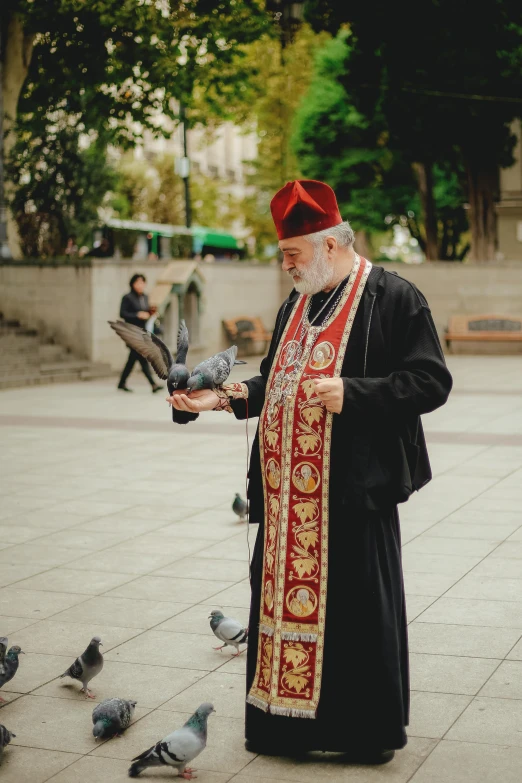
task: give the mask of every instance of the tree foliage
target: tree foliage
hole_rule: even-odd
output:
[[[306,91],[312,74],[313,56],[316,49],[328,36],[314,34],[310,27],[305,25],[283,51],[279,40],[266,35],[246,49],[245,68],[250,69],[248,117],[258,136],[258,158],[252,163],[248,179],[250,191],[242,206],[244,222],[251,228],[256,244],[256,252],[261,255],[265,247],[273,246],[276,239],[270,211],[270,201],[276,191],[288,181],[301,175],[301,162],[296,156],[290,142],[292,125],[297,107],[301,98]]]
[[[308,0],[307,13],[316,28],[336,33],[343,24],[349,24],[353,43],[349,69],[345,72],[344,83],[357,109],[366,117],[382,112],[389,135],[388,145],[392,151],[398,151],[407,161],[421,164],[429,174],[435,164],[465,170],[467,195],[470,206],[473,257],[486,259],[494,256],[495,244],[494,203],[498,196],[498,167],[512,163],[513,140],[509,128],[510,121],[522,115],[522,5],[516,0],[487,0],[476,13],[467,4],[444,0],[406,1],[399,7],[384,0],[367,3],[348,4],[325,0]]]
[[[26,81],[20,83],[20,95],[11,95],[7,120],[10,158],[11,204],[20,227],[25,231],[38,214],[39,233],[52,224],[53,239],[42,240],[47,252],[56,251],[76,222],[88,222],[93,218],[87,199],[100,193],[102,181],[92,158],[94,154],[104,177],[107,144],[132,147],[145,131],[169,136],[178,117],[180,99],[193,110],[194,120],[206,121],[209,111],[220,111],[224,116],[231,89],[240,89],[247,79],[242,69],[242,48],[271,28],[262,0],[123,0],[117,4],[106,0],[48,0],[44,3],[27,0],[9,0],[6,23],[16,22],[23,32],[23,40],[33,43]],[[5,57],[5,83],[16,83],[8,69],[17,59],[10,50]],[[197,96],[207,94],[207,113],[198,110]],[[93,145],[93,155],[82,152],[82,142],[87,136]],[[12,35],[8,46],[21,47],[22,37]]]
[[[423,250],[427,245],[416,179],[410,162],[400,150],[391,148],[386,118],[379,105],[364,113],[357,105],[357,99],[346,77],[350,67],[353,44],[349,31],[341,31],[337,37],[326,42],[317,53],[312,81],[297,111],[294,127],[293,144],[303,175],[313,178],[325,178],[335,190],[343,213],[348,217],[357,231],[370,234],[381,233],[393,222],[406,222]],[[462,194],[457,177],[450,171],[436,170],[438,204],[441,208],[439,229],[441,258],[452,257],[457,254],[460,235],[465,228],[465,219],[462,207]]]

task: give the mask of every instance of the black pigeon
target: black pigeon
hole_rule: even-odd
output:
[[[16,735],[8,730],[8,729],[0,723],[0,761],[1,761],[3,753],[4,748],[10,743],[12,739],[16,737]]]
[[[93,728],[93,734],[96,739],[107,739],[116,736],[120,736],[129,725],[133,716],[135,708],[137,702],[118,698],[111,698],[103,701],[95,707],[92,714]]]
[[[185,364],[189,347],[189,334],[184,320],[181,320],[178,332],[177,341],[176,358],[173,357],[169,349],[159,337],[136,326],[122,321],[108,322],[112,328],[128,346],[149,361],[159,378],[167,381],[168,393],[172,394],[176,389],[186,389],[189,376],[189,371]],[[199,414],[192,413],[178,410],[172,407],[172,416],[174,423],[185,424],[198,418]]]
[[[19,646],[13,646],[7,651],[8,638],[4,637],[0,637],[0,688],[12,679],[16,673],[19,665],[19,655],[24,653]],[[0,702],[5,702],[5,700],[0,696]]]
[[[247,502],[241,498],[240,494],[236,493],[232,506],[233,511],[240,519],[240,521],[244,521],[246,519],[247,509]]]
[[[226,382],[234,365],[241,365],[247,362],[236,359],[238,347],[234,345],[225,351],[219,353],[202,362],[195,367],[190,376],[187,383],[187,387],[190,391],[204,389],[212,389]]]

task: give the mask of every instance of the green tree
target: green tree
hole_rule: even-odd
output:
[[[247,47],[244,56],[244,68],[250,75],[248,86],[245,90],[248,100],[248,117],[258,136],[258,152],[256,160],[252,162],[248,176],[250,191],[242,206],[243,220],[251,229],[256,243],[256,253],[262,256],[264,248],[275,243],[276,237],[270,211],[270,199],[287,181],[299,177],[301,173],[301,163],[291,146],[291,130],[296,110],[302,96],[306,91],[312,74],[313,56],[316,49],[328,36],[324,34],[316,35],[306,24],[297,33],[293,41],[282,51],[280,41],[267,35]],[[244,92],[237,97],[243,101]]]
[[[420,217],[422,212],[414,169],[400,151],[390,149],[386,119],[379,107],[365,115],[355,104],[345,76],[350,66],[351,36],[347,31],[341,31],[336,38],[326,42],[316,54],[314,72],[308,91],[303,97],[295,118],[293,144],[303,174],[311,178],[324,178],[334,187],[343,213],[347,215],[357,232],[364,252],[365,240],[373,234],[384,232],[386,217],[389,225],[395,221],[406,222],[425,253],[429,249],[425,223]],[[450,172],[437,170],[437,197],[441,208],[439,224],[435,229],[436,247],[433,258],[455,257],[458,253],[460,235],[465,228],[462,194],[456,177]]]
[[[171,155],[158,156],[151,161],[136,160],[128,153],[120,161],[115,170],[116,178],[106,204],[118,218],[178,225],[184,225],[185,217],[184,186],[183,179],[175,172],[175,158]],[[233,221],[241,217],[240,206],[232,196],[224,194],[221,186],[216,180],[199,173],[191,176],[191,193],[194,223],[200,225],[228,229]]]
[[[155,134],[170,133],[168,121],[177,119],[176,99],[181,99],[190,107],[193,94],[207,90],[216,104],[230,93],[230,62],[236,62],[236,78],[241,79],[240,47],[256,39],[269,28],[270,21],[261,0],[169,0],[164,2],[127,0],[117,3],[104,0],[88,3],[83,0],[47,0],[43,2],[28,0],[6,0],[1,12],[2,29],[7,31],[3,68],[6,156],[12,152],[17,138],[23,137],[27,144],[40,144],[58,151],[49,168],[58,174],[62,163],[73,143],[74,131],[78,142],[84,133],[92,134],[103,148],[110,142],[122,146],[132,146],[147,128]],[[20,162],[15,150],[11,171],[15,173]],[[19,182],[16,178],[8,192],[12,199]],[[17,244],[12,223],[9,232],[11,245]],[[58,149],[65,132],[68,142]],[[60,130],[57,140],[53,138],[57,124]]]
[[[451,166],[455,172],[464,169],[471,230],[472,258],[486,260],[494,257],[496,245],[495,201],[498,197],[498,169],[512,162],[513,139],[509,129],[510,121],[522,115],[522,5],[514,0],[487,0],[475,14],[467,4],[444,0],[406,1],[399,7],[383,0],[371,3],[343,4],[328,0],[307,0],[307,13],[316,28],[336,33],[341,25],[349,23],[353,44],[344,83],[357,109],[366,117],[382,112],[389,135],[388,147],[416,165],[420,192],[426,214],[425,224],[430,255],[436,242],[437,219],[434,210],[435,165]]]

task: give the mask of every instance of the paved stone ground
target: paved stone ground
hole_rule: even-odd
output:
[[[401,509],[406,587],[409,605],[412,679],[412,716],[408,745],[388,767],[375,769],[347,766],[336,756],[316,756],[306,762],[256,757],[243,748],[244,659],[213,651],[207,614],[217,606],[245,621],[249,601],[246,528],[229,511],[234,492],[244,490],[246,449],[244,425],[225,414],[212,414],[185,429],[171,426],[166,402],[149,392],[139,375],[131,378],[137,393],[124,396],[108,381],[7,391],[0,394],[2,503],[0,510],[0,632],[25,650],[17,676],[1,692],[10,703],[0,708],[0,720],[17,734],[0,771],[2,783],[119,783],[125,780],[130,758],[177,727],[202,700],[213,700],[218,712],[211,719],[208,748],[197,761],[201,783],[316,780],[405,783],[520,783],[522,772],[522,377],[518,357],[450,357],[457,387],[447,407],[425,418],[436,479]],[[137,699],[136,721],[123,738],[95,745],[91,732],[92,703],[81,697],[76,683],[57,679],[96,632],[104,641],[105,667],[93,685],[98,700],[115,695]],[[174,779],[171,771],[158,770],[143,779]]]

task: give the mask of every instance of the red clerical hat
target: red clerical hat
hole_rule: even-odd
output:
[[[279,240],[309,234],[339,225],[342,221],[334,191],[327,184],[313,180],[296,180],[287,184],[273,196],[270,206]]]

